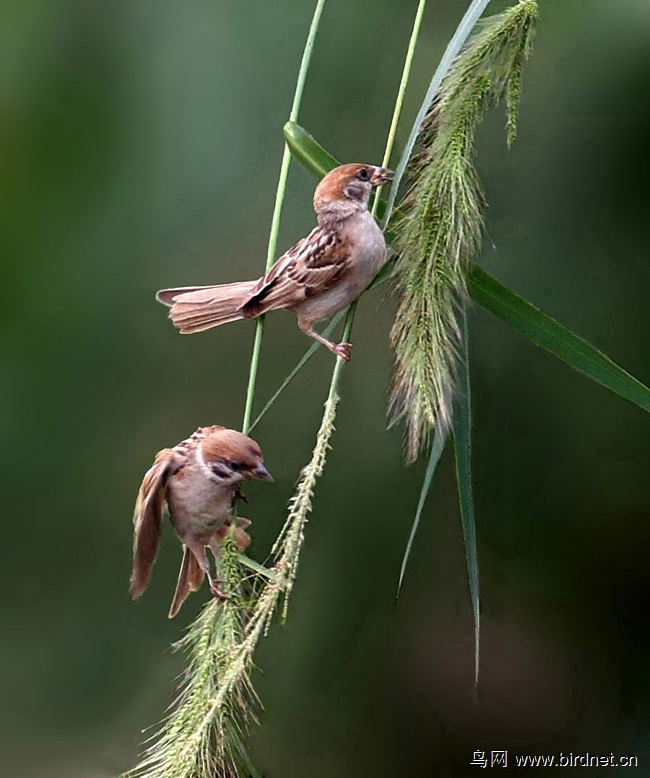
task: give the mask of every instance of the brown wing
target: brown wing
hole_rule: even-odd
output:
[[[133,560],[130,588],[131,597],[135,600],[143,594],[148,585],[160,542],[161,524],[166,501],[166,489],[168,476],[173,467],[175,456],[175,449],[163,449],[156,455],[154,463],[145,475],[139,490],[134,511],[134,537]]]
[[[281,257],[258,283],[249,300],[242,308],[243,315],[247,318],[255,317],[274,309],[290,308],[312,295],[326,291],[336,285],[349,268],[350,245],[337,232],[318,226]]]

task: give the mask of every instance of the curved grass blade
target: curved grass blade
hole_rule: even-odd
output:
[[[239,563],[253,571],[267,580],[277,580],[277,575],[273,571],[244,554],[237,553],[236,558]]]
[[[400,184],[411,156],[424,119],[437,95],[441,84],[453,62],[459,53],[488,4],[491,0],[472,0],[447,47],[433,76],[426,94],[412,128],[395,173],[395,177],[391,188],[386,215],[386,223],[390,219]]]
[[[469,377],[469,358],[468,347],[467,318],[465,310],[461,319],[461,347],[458,371],[454,417],[452,422],[458,491],[470,591],[474,622],[475,648],[474,656],[475,662],[475,689],[478,685],[480,648],[480,604],[479,577],[476,530],[472,486],[471,455],[471,397]]]
[[[427,0],[419,0],[417,11],[409,42],[403,70],[386,143],[385,152],[380,166],[385,168],[389,167],[394,147],[397,130],[399,124],[406,91],[410,78],[412,63],[426,6]],[[380,200],[384,186],[380,186],[375,192],[373,205],[371,210],[373,217],[386,214],[385,204]],[[390,191],[395,198],[396,188],[391,186]],[[387,226],[383,223],[382,230]]]
[[[650,389],[614,362],[602,352],[506,287],[477,265],[472,265],[468,277],[468,291],[474,301],[492,313],[532,342],[550,352],[573,368],[621,397],[650,412]]]
[[[325,0],[317,0],[304,49],[301,61],[289,119],[291,121],[296,121],[298,117],[307,76],[323,9],[325,4]],[[288,146],[285,142],[280,169],[268,243],[265,269],[267,273],[274,261],[285,194],[291,157]],[[250,428],[264,329],[264,316],[259,316],[256,321],[254,339],[246,394],[245,407],[242,425],[242,431],[245,435]]]
[[[290,120],[284,125],[283,132],[289,150],[293,156],[306,170],[319,179],[323,177],[331,170],[341,164],[337,159],[330,154],[315,140],[313,136],[309,133],[296,122]]]
[[[402,560],[399,577],[396,598],[399,596],[404,578],[407,564],[409,559],[415,537],[420,521],[421,516],[431,485],[434,473],[436,469],[442,453],[447,436],[446,432],[442,432],[440,426],[435,429],[433,442],[422,487],[420,493],[419,500],[404,554]]]
[[[260,412],[252,423],[249,428],[249,432],[253,430],[265,414],[272,406],[281,394],[287,387],[321,346],[320,342],[314,341],[302,357],[283,381],[280,386],[269,399],[265,404]],[[343,311],[335,315],[322,333],[327,339],[344,315]]]
[[[283,130],[286,144],[294,158],[310,173],[320,179],[334,168],[342,164],[317,142],[315,138],[295,121],[288,121],[284,126]],[[375,215],[380,218],[384,215],[386,208],[386,201],[379,199]],[[391,236],[386,232],[386,238],[388,242]]]

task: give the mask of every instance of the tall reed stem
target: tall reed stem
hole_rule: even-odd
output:
[[[317,0],[308,35],[303,52],[291,109],[289,120],[297,123],[306,80],[310,64],[318,28],[326,0]],[[267,250],[265,270],[267,273],[274,261],[276,253],[278,236],[291,157],[289,149],[285,142],[283,152]],[[260,358],[264,327],[264,315],[257,319],[250,367],[242,429],[246,435],[250,431],[255,390]]]
[[[427,0],[420,0],[416,14],[406,55],[388,135],[382,162],[382,167],[388,167],[393,151],[397,129],[401,115],[406,89],[408,85],[416,46]],[[342,342],[349,343],[357,307],[357,300],[347,309]],[[336,394],[343,364],[343,360],[337,358],[330,385],[329,397],[333,398]],[[375,193],[372,209],[372,215],[376,216],[380,201],[382,186]],[[395,181],[391,190],[391,194],[395,185]]]
[[[431,81],[425,97],[413,125],[396,170],[393,184],[390,191],[388,202],[384,217],[384,227],[388,224],[392,213],[400,184],[412,154],[418,136],[425,118],[440,89],[442,82],[453,62],[460,52],[467,39],[491,0],[472,0],[468,8],[447,47]]]

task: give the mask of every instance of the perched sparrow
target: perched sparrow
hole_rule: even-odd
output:
[[[184,554],[177,585],[169,614],[173,619],[190,592],[198,590],[207,576],[213,596],[224,597],[219,587],[219,579],[211,576],[206,547],[210,548],[217,561],[220,545],[230,528],[232,503],[235,495],[243,496],[239,485],[244,479],[253,478],[272,481],[272,477],[264,466],[261,449],[256,442],[242,433],[219,426],[198,428],[194,434],[171,449],[164,449],[157,454],[153,465],[145,475],[137,497],[134,516],[134,552],[130,591],[131,597],[135,600],[143,594],[148,584],[160,541],[161,525],[164,509],[168,507],[171,521],[183,546]],[[241,553],[251,540],[245,530],[251,521],[240,518],[234,531],[234,536]]]
[[[157,300],[171,307],[170,318],[183,334],[197,332],[235,320],[255,318],[269,311],[279,309],[292,311],[298,316],[298,327],[345,360],[349,360],[351,344],[330,342],[312,329],[314,323],[330,317],[350,304],[363,292],[384,264],[386,257],[385,238],[367,208],[370,194],[373,189],[391,180],[392,174],[384,168],[360,164],[347,164],[334,169],[325,176],[315,190],[314,203],[318,224],[309,234],[279,258],[266,275],[257,280],[213,286],[189,287],[162,290],[157,293]]]

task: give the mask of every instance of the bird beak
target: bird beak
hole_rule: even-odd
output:
[[[373,187],[378,187],[390,182],[393,180],[393,172],[385,168],[381,167],[376,167],[371,177],[371,183]]]
[[[266,481],[273,482],[274,480],[272,476],[264,466],[263,464],[259,464],[257,467],[249,471],[250,477],[253,478]]]

